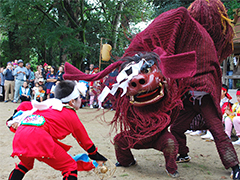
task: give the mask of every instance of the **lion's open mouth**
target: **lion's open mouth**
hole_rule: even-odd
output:
[[[142,91],[137,94],[133,96],[130,96],[130,103],[134,104],[135,105],[145,105],[154,103],[160,100],[164,95],[164,86],[160,83],[158,87],[155,89],[151,91]]]

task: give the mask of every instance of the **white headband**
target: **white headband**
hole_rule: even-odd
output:
[[[80,93],[77,87],[77,85],[75,85],[74,89],[70,95],[61,99],[59,99],[63,102],[68,102],[72,100],[73,99],[77,99],[75,98],[79,97]]]
[[[86,84],[82,82],[78,83],[79,82],[75,81],[76,84],[72,93],[68,96],[59,100],[63,101],[61,102],[68,102],[72,99],[76,99],[81,93],[85,98],[86,94],[87,88]]]

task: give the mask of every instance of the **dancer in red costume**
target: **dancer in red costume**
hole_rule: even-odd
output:
[[[67,152],[71,146],[66,145],[58,141],[58,139],[64,139],[67,135],[72,134],[83,149],[88,152],[88,156],[92,159],[98,161],[100,164],[108,159],[98,153],[97,149],[89,137],[83,125],[79,119],[75,111],[79,108],[81,104],[80,93],[75,82],[71,81],[62,81],[57,86],[55,90],[56,99],[51,99],[42,103],[32,102],[22,103],[17,109],[18,113],[14,115],[13,120],[9,120],[7,123],[11,129],[16,129],[15,135],[13,141],[13,151],[12,156],[18,156],[21,161],[11,173],[8,180],[21,180],[28,171],[33,168],[35,158],[36,159],[47,164],[57,170],[61,171],[64,180],[73,180],[77,179],[78,164]],[[18,122],[22,122],[19,125]]]
[[[215,141],[220,157],[225,168],[233,168],[233,179],[240,179],[240,176],[237,156],[230,140],[224,132],[221,120],[220,98],[221,92],[221,75],[220,64],[226,57],[232,53],[232,45],[233,31],[230,21],[227,17],[226,10],[223,4],[218,0],[196,0],[188,9],[181,7],[164,13],[159,16],[142,32],[137,35],[133,40],[123,56],[122,61],[125,61],[128,56],[133,56],[137,53],[142,52],[151,52],[153,51],[159,55],[159,66],[166,81],[167,92],[174,92],[179,95],[184,94],[181,99],[176,97],[175,101],[169,100],[165,110],[164,102],[164,98],[155,102],[155,107],[157,111],[153,108],[142,108],[141,111],[136,111],[134,105],[138,104],[133,101],[140,99],[141,103],[147,95],[141,94],[141,88],[132,93],[127,92],[127,96],[121,96],[121,93],[117,94],[117,103],[116,114],[112,124],[120,122],[122,134],[129,139],[115,137],[115,144],[120,144],[122,150],[128,150],[141,142],[143,147],[149,147],[149,144],[144,144],[145,137],[154,138],[154,135],[164,130],[160,128],[154,129],[150,122],[148,127],[141,126],[142,120],[152,116],[148,113],[163,112],[168,108],[171,120],[164,122],[164,118],[159,118],[162,114],[158,114],[159,121],[153,125],[165,124],[160,127],[166,127],[173,121],[171,131],[176,138],[179,144],[179,151],[180,155],[177,159],[183,159],[189,162],[188,151],[186,144],[186,137],[184,133],[189,127],[192,120],[197,114],[201,114],[205,121],[205,125],[211,132],[214,137]],[[98,79],[110,71],[123,62],[117,62],[117,63],[95,76],[84,77],[79,71],[70,68],[65,77],[71,79],[83,79],[85,80]],[[118,153],[116,148],[117,159],[121,159],[126,158],[128,163],[124,164],[126,166],[134,162],[133,156],[128,151],[124,156],[124,153]],[[174,109],[170,108],[180,99],[184,106],[177,118],[172,115],[178,112],[172,113]],[[196,59],[198,65],[192,68],[196,70],[194,76],[190,78],[185,74],[185,69],[194,64]],[[136,84],[134,76],[128,83],[128,91],[131,86],[140,87],[138,84],[144,85],[146,81],[139,78]],[[129,133],[129,129],[133,128],[133,131]],[[180,103],[177,109],[181,108]],[[71,70],[75,74],[70,74]],[[126,107],[127,101],[130,101]],[[119,160],[121,164],[123,160]]]

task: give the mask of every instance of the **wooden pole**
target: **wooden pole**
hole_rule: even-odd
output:
[[[104,38],[101,38],[100,43],[100,47],[99,60],[99,71],[101,71],[101,58],[102,44],[102,39]]]
[[[226,58],[223,62],[222,76],[222,83],[225,84],[226,84],[226,78],[225,78],[227,74],[227,62]]]

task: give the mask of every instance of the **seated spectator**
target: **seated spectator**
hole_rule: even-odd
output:
[[[38,91],[37,90],[34,97],[34,101],[35,100],[39,102],[42,102],[44,100],[45,96],[45,90],[44,92],[43,87],[44,86],[40,85],[39,84]]]
[[[34,98],[36,92],[38,91],[39,83],[35,83],[35,85],[32,89],[32,94]]]
[[[26,101],[30,101],[31,100],[30,89],[28,86],[27,82],[25,80],[23,84],[20,88],[20,92],[19,95],[20,93],[20,98],[21,102]]]
[[[239,102],[234,103],[231,108],[231,110],[228,106],[225,108],[225,112],[227,116],[225,119],[225,131],[227,135],[228,135],[230,139],[231,137],[232,126],[234,125],[235,131],[236,129],[237,136],[240,137],[240,125],[239,127],[240,121],[240,89],[238,89],[236,94],[237,100]],[[240,145],[240,139],[239,139],[236,141],[232,143],[235,144]],[[229,124],[226,124],[227,123]]]
[[[48,99],[47,98],[46,90],[47,90],[45,83],[44,85],[44,80],[45,79],[41,78],[39,80],[39,87],[41,85],[42,86],[44,91],[45,91],[45,95],[43,99],[44,100]]]

